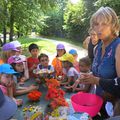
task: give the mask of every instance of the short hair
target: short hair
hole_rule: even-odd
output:
[[[111,24],[112,26],[111,25],[112,30],[111,28],[113,34],[117,36],[118,36],[119,30],[120,29],[118,17],[113,9],[109,7],[101,7],[97,10],[98,11],[94,13],[91,18],[90,23],[91,28],[94,28],[94,25],[98,22],[103,22],[107,24]]]
[[[49,58],[48,55],[47,55],[43,53],[41,53],[38,57],[39,62],[40,61],[42,57],[46,57]]]
[[[33,43],[31,44],[30,44],[28,48],[29,50],[30,53],[31,51],[31,50],[35,49],[39,49],[38,45]]]
[[[79,60],[79,64],[82,62],[83,63],[87,66],[91,66],[91,61],[89,57],[87,56],[85,57],[84,57]]]

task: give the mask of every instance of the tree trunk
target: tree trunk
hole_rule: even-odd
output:
[[[9,40],[12,41],[13,41],[14,29],[14,9],[12,5],[11,8],[12,6],[11,10],[10,21],[10,33]]]
[[[6,28],[4,24],[3,33],[3,44],[7,43],[6,42]]]

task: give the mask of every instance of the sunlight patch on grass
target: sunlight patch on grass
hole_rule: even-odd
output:
[[[56,48],[55,44],[47,40],[37,39],[24,37],[19,39],[17,39],[21,42],[23,49],[23,54],[26,54],[24,55],[29,56],[30,55],[28,50],[28,46],[33,43],[37,44],[39,46],[40,52],[41,53],[48,53],[46,52],[52,53],[56,52]]]

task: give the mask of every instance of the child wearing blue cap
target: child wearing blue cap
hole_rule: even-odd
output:
[[[76,50],[74,49],[72,49],[68,52],[73,55],[74,59],[74,63],[73,64],[74,68],[79,72],[80,72],[79,63],[77,60],[78,56],[78,54]]]
[[[8,96],[14,100],[17,104],[18,106],[22,104],[22,100],[16,100],[13,95],[14,93],[13,89],[14,83],[13,78],[13,74],[17,74],[17,72],[15,72],[11,65],[7,64],[4,64],[0,65],[0,82],[1,86],[4,86],[1,88],[4,88],[3,92]]]

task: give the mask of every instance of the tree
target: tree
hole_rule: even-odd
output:
[[[45,35],[51,36],[64,37],[64,33],[63,26],[64,20],[63,15],[64,17],[64,11],[66,4],[66,0],[57,0],[59,1],[55,4],[57,5],[53,7],[52,10],[46,12],[45,15],[46,17],[47,15],[47,18],[45,22],[46,25],[44,26],[43,27],[40,31],[40,34]]]

